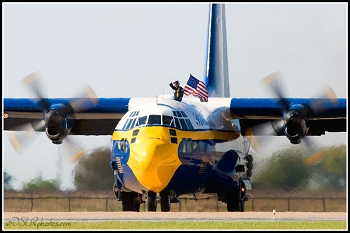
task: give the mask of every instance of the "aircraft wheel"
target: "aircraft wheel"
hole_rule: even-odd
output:
[[[148,194],[147,199],[148,209],[149,213],[151,210],[151,212],[155,212],[157,207],[156,194],[155,192],[151,191],[149,191]]]
[[[123,192],[121,193],[122,199],[122,211],[134,211],[139,212],[140,206],[140,202],[137,201],[138,195],[138,193],[134,192]]]
[[[163,191],[161,192],[160,193],[161,209],[162,212],[169,212],[170,210],[170,203],[169,192],[167,191]]]
[[[240,197],[240,190],[239,190],[232,192],[224,194],[226,195],[227,211],[230,212],[244,212],[244,200],[242,201]]]

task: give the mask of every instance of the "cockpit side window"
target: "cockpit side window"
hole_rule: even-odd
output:
[[[123,128],[123,130],[127,129],[127,125],[129,124],[130,119],[127,119],[127,120],[124,125]]]
[[[189,119],[185,119],[186,122],[189,129],[194,129],[194,128]]]
[[[127,119],[124,124],[122,129],[124,130],[128,130],[133,128],[134,126],[138,126],[137,116],[139,113],[139,111],[132,111],[129,115]]]
[[[139,111],[132,111],[129,116],[130,117],[134,117],[138,115]]]
[[[133,128],[135,124],[135,123],[137,120],[137,118],[134,118],[132,121],[131,126],[130,124],[130,128]]]
[[[134,127],[135,127],[139,126],[139,122],[138,118],[135,118],[135,122]]]
[[[126,129],[130,129],[132,127],[130,126],[133,120],[134,119],[128,119],[128,123],[126,125]]]
[[[179,129],[181,129],[181,126],[177,117],[173,118],[175,119],[175,122],[176,126],[175,127]]]
[[[188,116],[184,113],[186,112],[180,111],[183,117],[187,117]]]
[[[185,121],[185,119],[181,118],[179,118],[181,126],[182,126],[182,129],[188,129],[188,127]]]
[[[174,126],[173,119],[173,117],[172,116],[168,116],[164,115],[162,116],[163,118],[163,123],[161,123],[165,126]]]

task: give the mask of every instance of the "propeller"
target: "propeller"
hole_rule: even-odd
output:
[[[321,97],[312,99],[312,101],[299,104],[290,103],[283,92],[283,88],[281,87],[280,74],[279,72],[275,72],[263,78],[262,83],[268,85],[272,91],[277,97],[277,104],[279,105],[281,112],[281,119],[270,121],[251,127],[246,130],[246,135],[265,135],[276,136],[285,135],[289,139],[292,144],[299,144],[302,138],[306,136],[310,127],[310,122],[307,120],[323,112],[329,110],[329,106],[335,107],[338,102],[337,98],[333,90],[328,86]]]
[[[306,148],[312,148],[313,143],[309,137],[307,137],[308,131],[310,127],[310,123],[308,119],[315,117],[319,114],[330,109],[338,104],[338,100],[334,91],[328,86],[326,87],[318,98],[309,99],[312,101],[299,104],[290,103],[285,94],[281,84],[280,72],[274,72],[265,77],[261,82],[269,87],[270,89],[277,98],[277,104],[279,105],[281,112],[281,118],[276,120],[269,121],[247,128],[244,133],[250,138],[250,142],[253,148],[258,152],[262,148],[261,144],[271,143],[271,138],[266,136],[278,136],[285,135],[292,144],[300,144],[303,139]],[[313,150],[312,154],[318,153]],[[260,137],[255,137],[259,135]]]
[[[73,139],[75,138],[71,136],[73,135],[68,135],[62,144],[61,154],[65,157],[65,161],[69,163],[74,163],[81,159],[85,154],[84,150],[81,148],[86,148],[80,141]]]
[[[66,141],[69,147],[76,148],[76,152],[71,155],[71,161],[74,162],[81,158],[84,153],[78,143],[68,136],[74,123],[74,113],[83,111],[94,107],[97,103],[96,95],[90,86],[86,85],[86,86],[81,93],[79,93],[78,97],[65,100],[59,103],[57,102],[53,103],[48,99],[44,97],[40,83],[40,72],[36,71],[25,77],[21,82],[23,84],[33,92],[37,98],[34,99],[39,105],[43,115],[42,119],[31,122],[20,126],[13,131],[8,132],[8,137],[12,145],[17,152],[21,153],[25,145],[29,144],[35,139],[36,133],[44,131],[49,139],[55,144],[62,144],[63,141]]]

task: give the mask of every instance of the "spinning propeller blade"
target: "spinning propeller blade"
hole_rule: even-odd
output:
[[[74,112],[79,112],[96,106],[98,100],[95,93],[91,87],[87,85],[81,93],[76,98],[72,98],[70,102],[51,104],[49,99],[45,98],[41,87],[40,86],[40,72],[37,71],[30,74],[24,78],[21,82],[23,84],[33,92],[37,98],[43,113],[43,119],[26,124],[21,126],[14,131],[11,131],[8,135],[10,141],[14,148],[18,153],[22,151],[23,147],[33,141],[37,131],[45,131],[49,139],[55,144],[60,144],[65,140],[67,145],[70,147],[75,148],[75,152],[71,155],[70,160],[74,162],[81,158],[84,154],[82,149],[78,147],[78,143],[67,137],[70,131],[67,125],[67,115],[74,116]],[[70,120],[74,120],[71,117]]]
[[[67,136],[67,137],[61,145],[60,156],[64,157],[66,162],[70,163],[74,163],[76,162],[85,156],[86,153],[84,152],[83,148],[87,148],[86,147],[76,140],[70,135]]]
[[[275,72],[270,74],[261,80],[261,83],[268,86],[276,96],[279,100],[279,103],[282,111],[285,111],[289,109],[289,104],[285,98],[285,93],[281,91],[285,91],[281,88],[282,84],[281,86],[280,72]]]
[[[37,135],[36,136],[37,133],[33,128],[31,124],[24,124],[26,125],[22,125],[20,128],[21,131],[9,131],[7,134],[7,136],[12,146],[15,150],[17,153],[21,153],[23,150],[23,148],[35,139]]]
[[[338,100],[333,90],[329,86],[316,98],[311,99],[311,102],[306,102],[300,105],[294,105],[288,101],[284,92],[285,90],[281,85],[280,72],[275,72],[263,78],[262,83],[268,86],[273,93],[277,98],[277,103],[279,104],[281,112],[281,119],[268,121],[251,127],[245,130],[245,134],[249,139],[252,147],[257,151],[260,151],[265,147],[267,143],[271,144],[272,138],[267,136],[279,136],[284,135],[289,139],[292,144],[299,144],[303,140],[303,146],[306,150],[305,155],[309,156],[323,153],[313,146],[314,142],[307,135],[310,126],[307,121],[318,114],[337,106]]]

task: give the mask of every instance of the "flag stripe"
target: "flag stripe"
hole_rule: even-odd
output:
[[[190,76],[184,88],[184,93],[185,95],[189,95],[191,94],[196,97],[199,97],[200,101],[203,102],[207,102],[209,93],[208,92],[205,84],[201,81],[196,78],[190,74]]]

